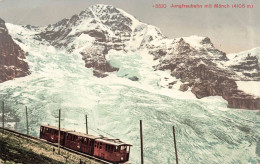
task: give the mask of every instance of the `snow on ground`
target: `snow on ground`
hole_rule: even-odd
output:
[[[186,42],[191,46],[198,49],[201,48],[203,48],[203,45],[201,43],[202,40],[206,38],[204,37],[199,36],[194,35],[187,37],[183,37],[184,41]]]
[[[245,93],[252,94],[252,95],[260,97],[260,81],[236,81],[237,85],[238,85],[238,89],[244,91]]]

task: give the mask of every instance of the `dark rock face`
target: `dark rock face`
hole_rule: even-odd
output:
[[[130,80],[134,81],[138,81],[140,79],[138,77],[134,76],[133,77],[129,77]]]
[[[183,91],[187,91],[189,88],[189,84],[182,84],[179,89],[179,90],[185,92]]]
[[[118,68],[115,68],[110,65],[107,61],[105,57],[106,46],[97,45],[96,46],[92,46],[87,48],[83,51],[81,52],[82,58],[85,62],[85,66],[88,68],[93,68],[94,70],[93,75],[97,76],[98,77],[105,77],[107,76],[106,72],[111,72],[118,71]]]
[[[251,56],[250,52],[244,59],[244,60],[239,63],[236,63],[230,66],[234,71],[241,72],[247,77],[254,78],[257,80],[260,80],[260,66],[257,56]],[[256,71],[251,71],[254,70]]]
[[[170,54],[168,58],[160,57],[160,64],[155,67],[155,69],[162,70],[171,70],[171,75],[177,78],[186,83],[181,85],[180,88],[181,91],[187,91],[190,86],[191,88],[191,92],[195,94],[197,98],[201,98],[211,96],[222,96],[228,103],[228,107],[233,108],[249,109],[254,110],[260,109],[260,103],[259,99],[251,95],[245,93],[239,90],[235,81],[232,77],[235,76],[233,72],[219,68],[214,61],[227,61],[226,54],[218,50],[208,49],[211,53],[214,53],[214,56],[211,57],[205,53],[209,51],[202,50],[197,50],[193,48],[187,43],[181,38],[176,44],[175,50]],[[205,43],[211,44],[206,38]]]
[[[228,107],[233,108],[248,109],[255,110],[260,109],[260,99],[245,93],[242,91],[238,90],[237,86],[234,80],[229,78],[226,76],[221,75],[221,72],[211,70],[204,65],[200,65],[200,66],[194,69],[197,76],[201,81],[200,82],[196,82],[193,84],[192,91],[196,96],[197,98],[201,98],[209,96],[221,96],[226,100],[228,101]]]
[[[29,74],[29,69],[28,64],[24,61],[25,57],[25,54],[23,50],[14,42],[12,38],[8,33],[8,31],[5,25],[5,23],[1,18],[0,20],[0,83],[9,80],[11,80],[18,77],[23,77]]]

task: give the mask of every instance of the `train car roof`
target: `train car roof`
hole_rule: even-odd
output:
[[[53,129],[58,130],[59,130],[59,128],[51,125],[41,125],[41,126]],[[65,128],[60,128],[61,131],[70,132],[72,130],[63,129]]]
[[[94,139],[101,138],[96,136],[95,136],[83,133],[74,131],[70,131],[67,133],[71,134],[82,137],[91,138],[89,139]]]
[[[96,139],[101,137],[99,137],[95,136],[79,132],[73,131],[74,130],[69,130],[62,128],[60,130],[68,133],[71,134],[78,136],[84,137],[92,139]],[[59,130],[58,127],[53,126],[49,125],[41,125],[41,126],[57,130]]]
[[[118,146],[131,146],[133,145],[127,144],[123,142],[118,139],[112,139],[104,138],[100,138],[95,140],[101,142],[108,144]]]

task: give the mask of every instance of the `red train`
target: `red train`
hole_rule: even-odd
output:
[[[110,139],[102,137],[99,137],[82,133],[69,130],[68,130],[61,128],[60,131],[61,138],[60,139],[60,144],[63,146],[80,152],[97,157],[104,160],[114,163],[123,163],[128,161],[129,160],[130,148],[132,145],[124,143],[118,139]],[[54,143],[58,143],[58,128],[53,126],[47,125],[42,125],[40,128],[40,138],[41,138]]]

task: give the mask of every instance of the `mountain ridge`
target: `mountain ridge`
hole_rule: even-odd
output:
[[[102,78],[109,76],[109,72],[117,72],[120,68],[113,67],[108,61],[106,56],[110,53],[110,50],[115,50],[123,54],[129,52],[139,52],[145,49],[151,55],[158,64],[153,66],[154,70],[166,71],[170,71],[172,76],[178,79],[183,83],[180,88],[181,91],[186,91],[190,88],[191,92],[195,94],[197,98],[201,98],[209,96],[221,96],[228,101],[228,106],[232,108],[255,109],[260,109],[260,99],[254,96],[245,93],[239,90],[236,84],[235,80],[259,80],[260,76],[259,59],[253,57],[241,58],[241,62],[238,66],[233,62],[239,60],[236,58],[230,58],[226,53],[216,49],[209,38],[196,36],[169,39],[163,35],[157,27],[143,23],[127,13],[110,5],[99,5],[91,6],[77,15],[73,15],[70,19],[64,19],[54,24],[43,27],[35,35],[35,39],[40,40],[44,40],[59,49],[65,49],[70,53],[77,53],[81,54],[87,68],[93,68],[93,75]],[[170,81],[167,85],[170,89],[175,82]],[[128,77],[138,81],[139,78]],[[30,26],[24,26],[24,28],[30,29]],[[243,67],[248,64],[249,62],[250,67]]]

